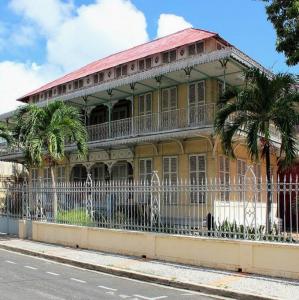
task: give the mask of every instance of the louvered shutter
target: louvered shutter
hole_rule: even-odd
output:
[[[153,94],[149,93],[145,95],[146,105],[145,103],[146,113],[149,114],[150,114],[152,110],[152,95]]]
[[[169,109],[172,110],[176,109],[177,107],[177,88],[175,87],[173,88],[171,88],[170,91],[170,105]]]
[[[189,104],[191,105],[195,105],[196,100],[195,89],[195,84],[190,84],[189,87]]]
[[[146,96],[143,95],[139,96],[139,114],[142,115],[145,113],[144,99],[145,97]]]
[[[205,81],[202,81],[197,84],[198,94],[198,102],[199,104],[203,104],[205,100]]]
[[[164,89],[162,92],[162,111],[167,111],[169,106],[169,91],[168,89]]]

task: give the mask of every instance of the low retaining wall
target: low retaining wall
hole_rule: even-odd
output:
[[[142,232],[125,231],[112,229],[104,229],[67,225],[63,225],[38,222],[32,222],[32,239],[36,241],[59,244],[69,246],[120,254],[138,256],[144,255],[148,258],[180,263],[230,270],[297,279],[299,279],[299,245],[233,240],[225,240],[162,234]]]

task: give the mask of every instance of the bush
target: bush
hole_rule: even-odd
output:
[[[57,214],[57,218],[56,222],[58,223],[62,223],[75,225],[84,226],[91,226],[93,223],[91,218],[89,214],[86,214],[86,210],[81,208],[82,209],[74,209],[66,211],[59,211]]]

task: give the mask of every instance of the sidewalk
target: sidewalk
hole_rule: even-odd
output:
[[[184,288],[209,293],[216,295],[241,299],[299,299],[299,281],[280,279],[240,273],[188,266],[151,260],[104,253],[86,250],[70,248],[25,240],[3,236],[0,239],[0,248],[51,259],[57,261],[85,268],[146,281],[170,285],[179,288]]]

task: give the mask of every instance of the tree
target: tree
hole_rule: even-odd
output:
[[[255,68],[245,71],[245,84],[243,88],[239,89],[231,89],[224,93],[224,97],[219,101],[219,109],[216,115],[215,122],[215,128],[216,132],[220,137],[223,150],[225,154],[234,158],[235,156],[233,149],[234,138],[238,136],[241,131],[245,134],[246,142],[252,160],[257,161],[261,158],[265,159],[266,165],[267,189],[267,230],[271,229],[271,208],[272,204],[271,187],[270,162],[270,151],[272,147],[270,129],[272,125],[281,136],[280,151],[281,155],[279,160],[281,165],[285,167],[290,166],[296,156],[296,146],[295,127],[298,123],[298,114],[296,107],[299,100],[299,95],[294,88],[295,78],[289,74],[279,74],[275,75],[271,78],[266,74]]]
[[[1,140],[5,142],[9,145],[11,145],[13,142],[13,136],[11,130],[2,122],[0,122],[0,140]],[[1,144],[1,141],[0,142]]]
[[[286,62],[289,66],[298,64],[299,60],[299,0],[261,0],[268,3],[266,6],[266,11],[269,19],[272,23],[276,31],[277,35],[276,48],[278,52],[283,52],[287,58]]]
[[[56,185],[54,171],[54,166],[65,158],[66,154],[65,148],[67,140],[75,144],[79,155],[84,157],[87,152],[87,132],[82,120],[80,113],[77,109],[60,101],[55,101],[44,107],[39,107],[33,103],[26,106],[19,108],[15,116],[16,120],[15,135],[24,152],[25,160],[29,167],[40,167],[45,163],[49,166],[51,174],[51,179],[53,190],[53,210],[54,218],[57,218],[57,200]]]

